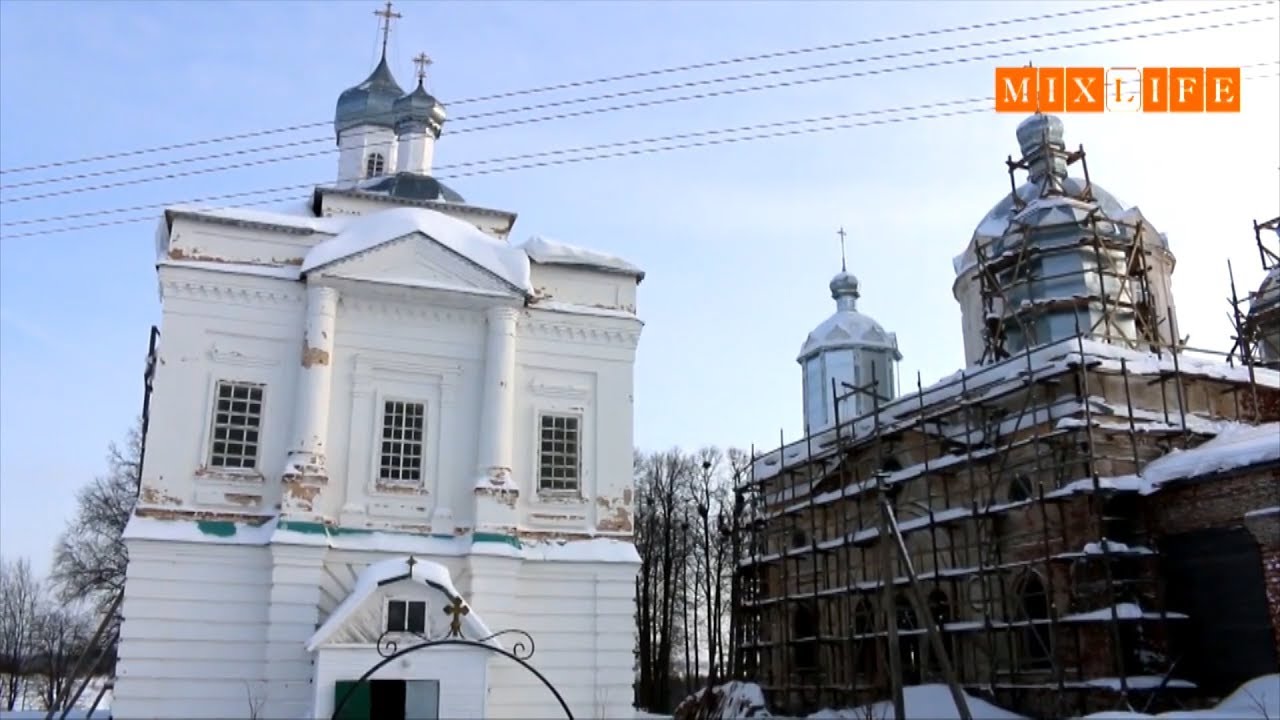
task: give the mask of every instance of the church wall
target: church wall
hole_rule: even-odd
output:
[[[266,548],[136,540],[128,542],[129,558],[113,715],[130,718],[214,718],[247,717],[250,697],[263,691],[261,676],[267,626],[267,599],[270,571]]]
[[[593,308],[624,311],[634,313],[636,309],[637,284],[634,276],[575,266],[533,263],[531,267],[531,280],[535,295],[541,300],[572,304]]]
[[[514,627],[530,633],[536,644],[531,663],[556,687],[577,717],[625,717],[631,714],[634,674],[634,582],[636,565],[629,563],[581,563],[524,561],[515,575],[514,599],[503,614],[489,611],[485,595],[476,592],[472,600],[493,631]],[[497,660],[490,663],[491,690],[488,701],[488,718],[560,717],[562,712],[551,694],[533,674],[509,661]],[[502,638],[509,650],[518,638]]]
[[[344,297],[340,304],[337,323],[329,431],[330,486],[321,505],[323,512],[346,526],[423,531],[432,521],[436,510],[447,510],[458,525],[470,527],[471,500],[470,487],[475,470],[479,427],[480,378],[483,371],[484,319],[479,312]],[[376,485],[377,437],[383,403],[388,399],[407,399],[426,403],[426,475],[421,490]],[[452,528],[432,528],[432,532],[453,532]]]
[[[487,718],[485,707],[486,669],[490,653],[479,649],[439,647],[412,653],[389,663],[372,675],[370,679],[440,679],[437,718]],[[374,649],[366,646],[348,647],[324,647],[317,653],[314,718],[327,718],[332,716],[337,698],[334,689],[336,681],[357,679],[381,658]]]
[[[513,454],[513,474],[520,489],[521,526],[531,530],[630,535],[632,530],[633,392],[635,339],[628,334],[639,330],[636,321],[574,317],[532,310],[522,314],[518,341]],[[545,491],[538,487],[539,419],[541,412],[579,416],[583,427],[580,485],[577,492]]]
[[[301,265],[309,249],[329,236],[323,234],[268,231],[228,224],[199,222],[179,217],[174,219],[170,229],[168,246],[161,255],[170,260],[259,265],[295,268]]]
[[[280,280],[183,268],[160,268],[163,307],[159,348],[139,507],[167,510],[188,509],[242,513],[272,512],[279,506],[279,489],[272,480],[284,465],[289,421],[293,413],[294,371],[301,353],[302,296],[298,284]],[[264,383],[263,424],[257,467],[250,471],[233,471],[209,467],[210,436],[216,387],[219,380]]]

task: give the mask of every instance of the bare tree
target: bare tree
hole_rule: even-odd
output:
[[[78,494],[76,515],[71,519],[56,545],[52,578],[63,600],[90,598],[100,610],[110,605],[115,595],[123,589],[128,556],[122,535],[135,505],[140,477],[141,433],[138,425],[129,432],[123,448],[113,442],[109,447],[107,459],[108,471],[83,488]]]
[[[677,614],[685,611],[684,587],[687,543],[681,526],[687,504],[692,465],[689,457],[677,448],[648,455],[637,455],[636,468],[637,509],[636,542],[641,558],[641,567],[637,577],[638,662],[640,673],[638,692],[640,704],[652,710],[664,710],[670,705],[676,652],[684,636],[683,622],[677,622]]]
[[[35,627],[34,646],[39,659],[38,674],[38,689],[40,700],[46,710],[53,708],[70,689],[73,669],[81,655],[86,651],[94,626],[94,617],[79,607],[71,605],[61,606],[49,601],[42,609]]]
[[[0,559],[0,675],[4,675],[0,687],[0,706],[11,712],[24,692],[25,682],[32,671],[36,653],[35,643],[37,622],[40,614],[43,589],[32,573],[28,559],[23,558],[11,561]]]

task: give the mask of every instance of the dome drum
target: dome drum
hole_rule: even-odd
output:
[[[1172,344],[1176,336],[1170,288],[1173,260],[1164,235],[1155,230],[1136,207],[1127,207],[1100,186],[1067,176],[1062,121],[1056,117],[1036,114],[1019,125],[1016,133],[1029,179],[994,206],[976,227],[966,251],[954,261],[957,278],[953,291],[960,304],[964,323],[966,361],[972,364],[1082,334],[1102,341],[1137,347]],[[1063,161],[1060,169],[1054,159],[1050,182],[1036,165],[1048,154]]]
[[[1271,268],[1256,293],[1252,294],[1247,317],[1248,322],[1253,326],[1256,345],[1256,354],[1261,362],[1268,367],[1280,370],[1280,264]]]

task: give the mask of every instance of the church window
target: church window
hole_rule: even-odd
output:
[[[411,600],[391,600],[387,602],[386,628],[387,632],[405,632],[423,634],[426,630],[426,602]]]
[[[421,482],[424,444],[425,405],[421,403],[389,400],[384,403],[380,464],[380,480],[387,483],[400,484],[417,484]]]
[[[380,153],[375,152],[367,156],[366,163],[366,177],[377,177],[383,174],[385,167],[385,157]]]
[[[826,421],[827,395],[830,389],[824,381],[821,356],[816,356],[806,362],[805,367],[804,390],[806,394],[806,403],[808,410],[806,420],[811,426],[810,431],[814,431]]]
[[[262,419],[264,386],[256,383],[229,381],[218,381],[213,418],[209,465],[213,467],[232,469],[255,469],[258,457]]]
[[[544,414],[540,416],[539,490],[556,492],[577,491],[579,487],[581,437],[580,418],[572,415],[554,414]]]

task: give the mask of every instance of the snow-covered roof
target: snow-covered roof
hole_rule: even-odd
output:
[[[822,350],[864,347],[890,350],[895,360],[901,360],[901,355],[898,351],[896,335],[885,331],[877,322],[857,310],[857,300],[860,296],[860,286],[858,278],[843,268],[829,283],[830,294],[836,302],[837,310],[808,334],[796,360],[801,362]]]
[[[638,282],[644,278],[644,271],[622,258],[536,236],[518,247],[482,232],[472,224],[435,209],[422,207],[397,207],[357,216],[314,217],[308,205],[292,203],[285,207],[269,210],[242,208],[206,208],[178,204],[168,208],[157,229],[157,246],[159,263],[191,266],[192,261],[168,262],[167,249],[171,219],[180,217],[263,226],[288,231],[331,236],[315,245],[307,254],[300,269],[292,265],[284,273],[266,273],[273,277],[293,279],[334,262],[360,254],[413,233],[421,233],[462,255],[525,293],[532,293],[529,263],[568,265],[633,276]],[[223,271],[263,275],[246,265],[226,263]]]
[[[1176,363],[1167,353],[1162,356],[1087,339],[1066,338],[994,364],[969,367],[942,379],[920,391],[901,395],[880,408],[878,420],[882,428],[897,423],[912,423],[918,414],[955,400],[963,391],[973,400],[996,395],[1023,386],[1032,368],[1036,377],[1048,378],[1068,371],[1083,359],[1100,363],[1100,369],[1119,371],[1120,361],[1126,361],[1128,372],[1137,375],[1150,375],[1177,370],[1185,375],[1239,383],[1255,382],[1262,386],[1280,389],[1280,372],[1262,368],[1250,368],[1233,366],[1219,361],[1208,361],[1183,354]],[[787,468],[803,465],[809,460],[829,456],[835,452],[837,430],[833,428],[757,456],[754,465],[754,480],[769,479]],[[876,418],[861,417],[842,424],[838,435],[845,440],[870,437],[875,428]]]
[[[350,218],[337,235],[318,244],[307,253],[301,267],[303,273],[309,273],[330,264],[371,250],[382,245],[414,233],[421,233],[459,254],[471,260],[525,293],[532,292],[528,257],[524,252],[486,234],[471,224],[437,211],[424,208],[401,207]]]
[[[803,361],[806,357],[825,349],[852,347],[882,348],[891,350],[895,359],[901,359],[895,334],[886,332],[880,324],[871,318],[854,310],[838,310],[815,328],[807,337],[801,348],[797,359]]]
[[[540,264],[555,264],[581,266],[634,276],[639,281],[643,279],[644,273],[640,268],[621,258],[591,250],[577,247],[549,239],[543,236],[535,235],[520,246],[532,262]]]
[[[406,555],[387,559],[372,564],[360,572],[352,590],[308,641],[306,647],[309,652],[315,650],[352,617],[355,612],[382,586],[401,581],[415,582],[439,592],[450,603],[462,598],[454,586],[448,569],[437,563]],[[488,638],[492,634],[472,607],[469,612],[461,617],[461,630],[464,638],[477,641]],[[488,643],[498,646],[496,641],[489,639]]]
[[[1196,447],[1185,450],[1176,449],[1146,465],[1140,473],[1145,485],[1144,492],[1155,492],[1160,486],[1173,481],[1225,472],[1264,463],[1280,461],[1280,421],[1254,426],[1234,423],[1221,430],[1217,436]]]

